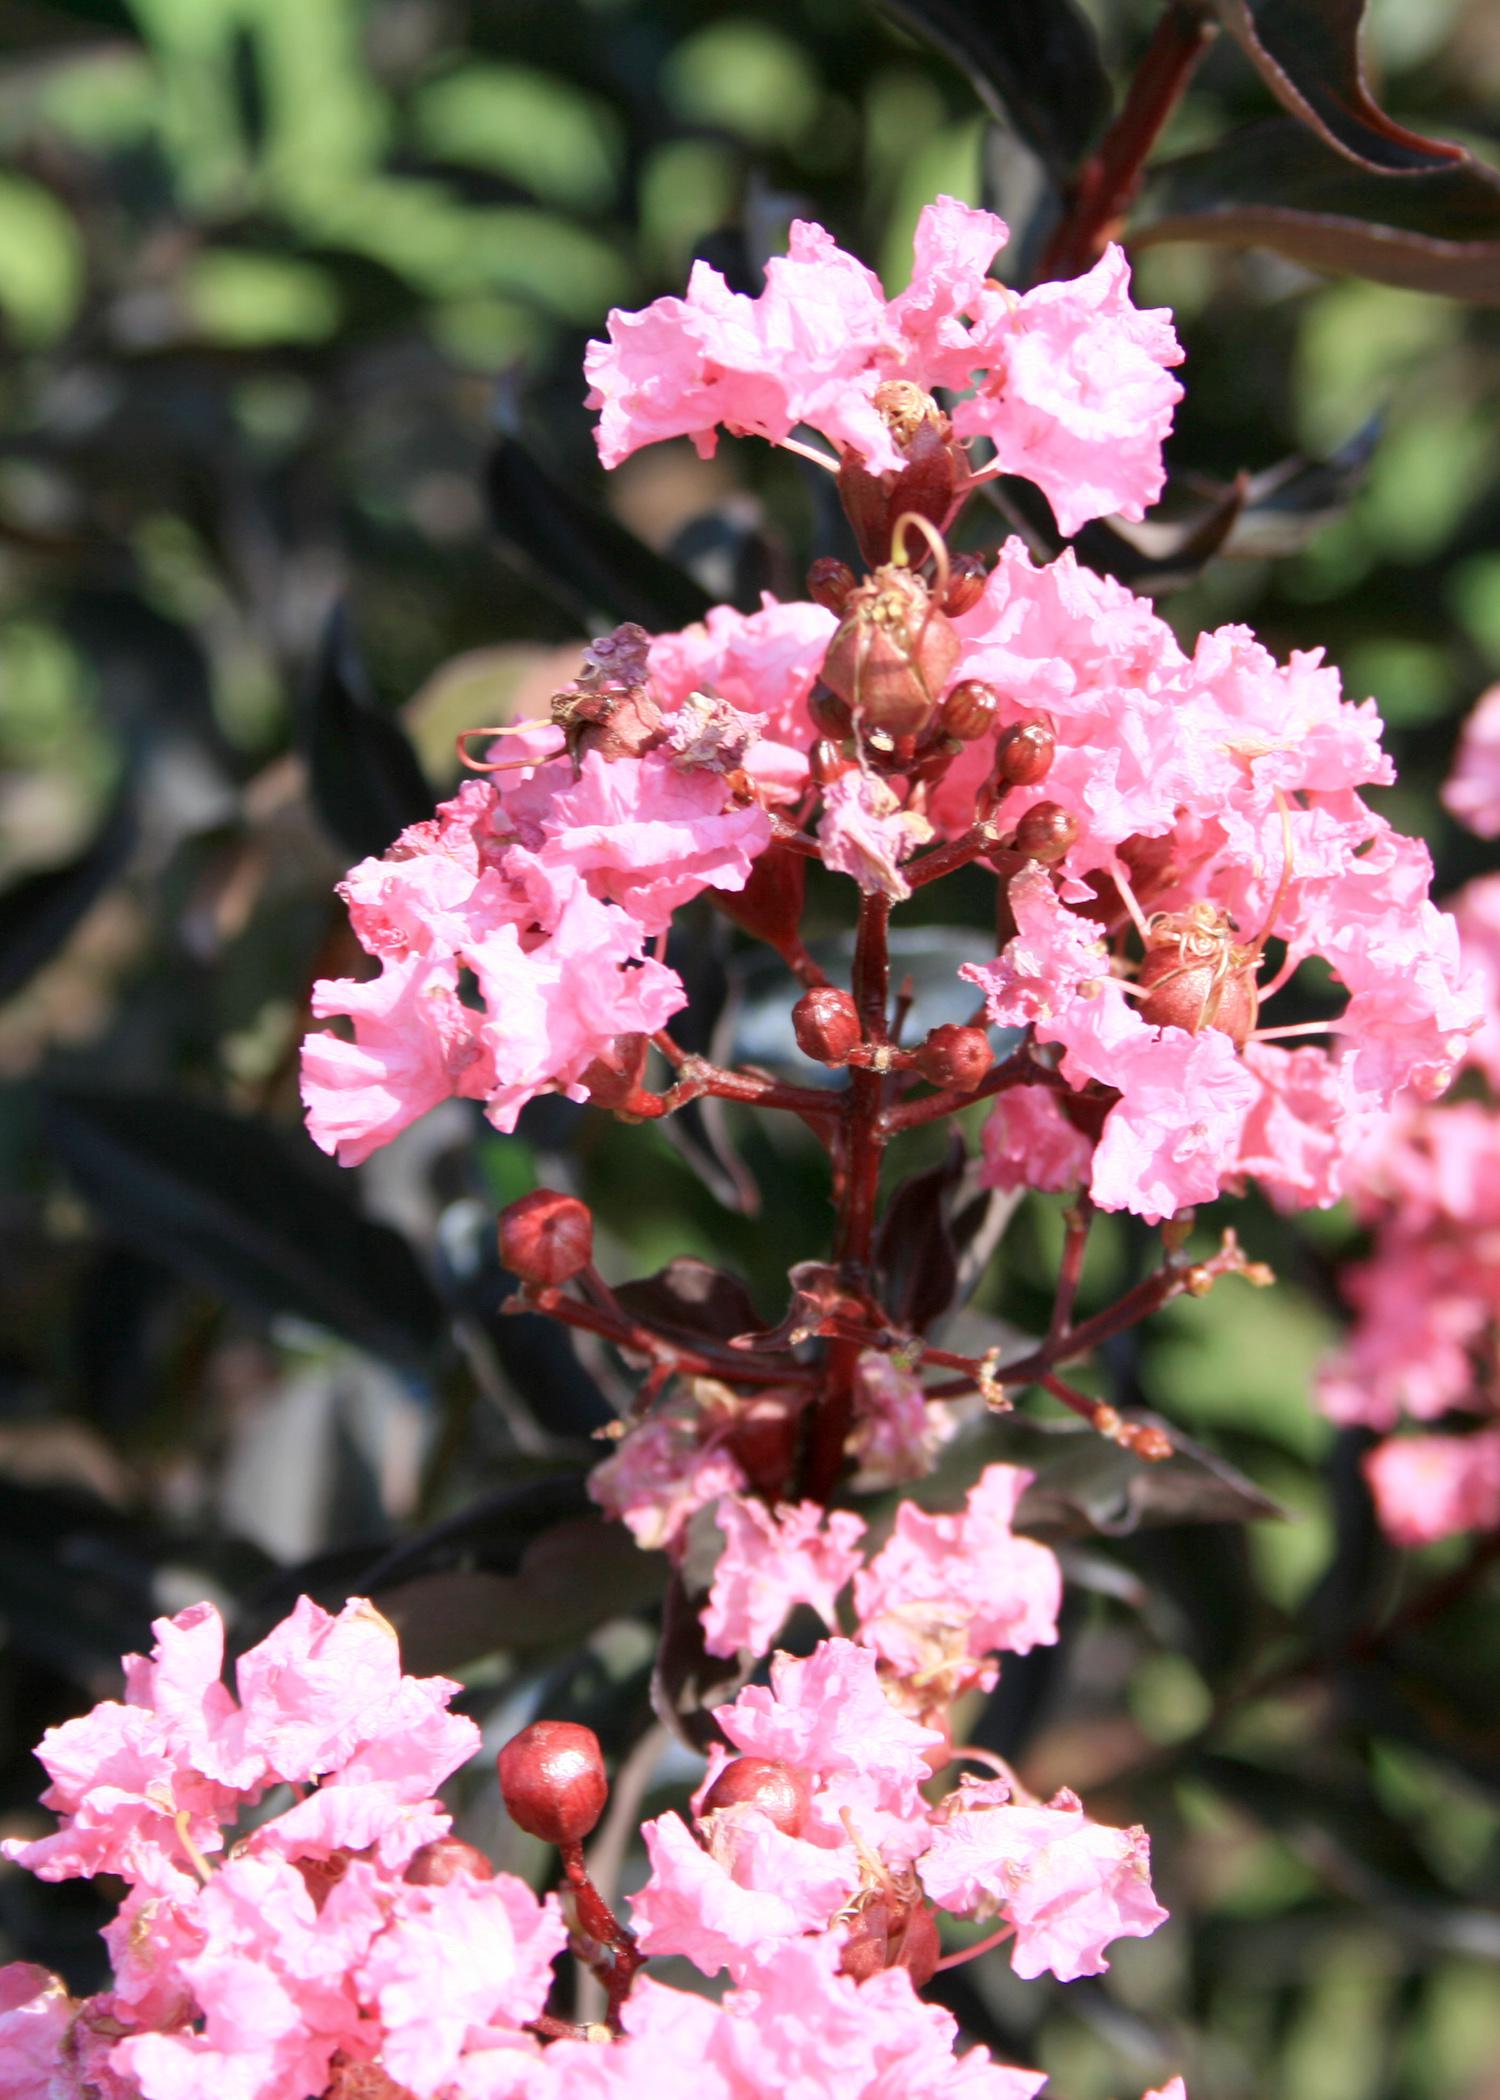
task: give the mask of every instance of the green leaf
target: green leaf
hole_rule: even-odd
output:
[[[1223,25],[1252,59],[1272,91],[1289,111],[1341,154],[1371,169],[1401,174],[1441,169],[1466,158],[1463,148],[1416,133],[1392,120],[1371,97],[1361,58],[1361,32],[1366,0],[1213,0]]]
[[[446,1330],[441,1306],[409,1247],[395,1232],[364,1217],[311,1153],[307,1140],[292,1140],[273,1126],[179,1097],[68,1087],[48,1089],[43,1105],[53,1148],[88,1196],[124,1240],[144,1254],[262,1314],[299,1316],[378,1354],[412,1366],[431,1358]]]
[[[1213,148],[1161,164],[1149,176],[1129,230],[1136,247],[1175,239],[1266,246],[1317,271],[1368,276],[1382,282],[1484,303],[1500,303],[1500,175],[1469,157],[1398,178],[1381,174],[1335,153],[1291,119],[1272,119],[1229,135]]]
[[[965,75],[993,115],[1007,120],[1056,178],[1065,181],[1093,144],[1111,112],[1112,95],[1092,24],[1070,0],[927,0],[877,0],[880,9],[918,39],[940,49]]]

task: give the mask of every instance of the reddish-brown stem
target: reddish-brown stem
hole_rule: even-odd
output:
[[[563,1869],[574,1896],[579,1925],[585,1936],[605,1949],[610,1958],[605,1983],[608,1996],[608,2018],[612,2026],[616,2025],[620,2008],[629,1993],[634,1976],[644,1962],[633,1933],[619,1921],[590,1878],[581,1843],[575,1840],[560,1846]]]
[[[886,1139],[905,1131],[958,1112],[974,1103],[1020,1084],[1034,1084],[1065,1089],[1066,1084],[1058,1073],[1038,1063],[1023,1049],[992,1069],[977,1087],[966,1092],[955,1088],[943,1089],[914,1101],[905,1102],[888,1108],[882,1117],[881,1134]]]
[[[1055,1345],[1068,1330],[1081,1277],[1094,1208],[1086,1195],[1081,1195],[1065,1214],[1065,1237],[1047,1338],[1048,1343]]]
[[[535,1309],[566,1324],[592,1332],[654,1363],[684,1374],[712,1377],[724,1383],[751,1386],[786,1385],[807,1386],[820,1382],[816,1372],[778,1361],[757,1363],[754,1355],[701,1346],[695,1349],[682,1349],[643,1324],[633,1321],[623,1314],[567,1296],[562,1290],[548,1287],[524,1294],[512,1302],[519,1309]]]
[[[985,826],[976,825],[957,839],[944,846],[936,848],[906,865],[902,873],[914,890],[947,875],[981,857],[994,846],[999,834]]]
[[[651,1039],[676,1070],[678,1076],[672,1086],[659,1096],[639,1089],[629,1100],[629,1112],[645,1120],[669,1114],[695,1100],[708,1096],[830,1120],[841,1114],[839,1099],[824,1089],[793,1086],[753,1072],[742,1072],[720,1067],[701,1057],[681,1049],[665,1030],[659,1032]]]
[[[1041,279],[1075,277],[1093,266],[1116,231],[1137,192],[1147,155],[1179,101],[1192,74],[1217,29],[1198,0],[1169,0],[1113,123],[1077,179],[1063,215],[1046,246],[1037,271]]]
[[[937,1962],[935,1973],[946,1971],[975,1959],[1002,1944],[1012,1936],[1016,1928],[1013,1924],[1006,1924],[972,1946],[944,1957]]]

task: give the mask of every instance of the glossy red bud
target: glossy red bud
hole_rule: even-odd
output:
[[[943,701],[940,716],[941,730],[947,735],[964,742],[971,742],[983,737],[993,728],[1000,703],[1000,696],[993,687],[977,680],[964,680],[952,688]]]
[[[799,998],[792,1009],[792,1021],[797,1043],[806,1056],[822,1064],[836,1067],[845,1063],[851,1051],[860,1043],[862,1034],[856,1004],[848,992],[835,987],[824,986],[811,989]]]
[[[404,1878],[410,1883],[421,1886],[445,1886],[460,1878],[491,1879],[495,1871],[493,1864],[478,1848],[459,1839],[449,1837],[433,1841],[419,1848],[407,1865]]]
[[[944,1024],[932,1030],[916,1053],[916,1065],[922,1076],[934,1086],[972,1092],[980,1085],[992,1067],[993,1058],[988,1036],[981,1027]]]
[[[1079,829],[1078,820],[1069,812],[1053,802],[1040,802],[1029,809],[1019,821],[1014,836],[1014,847],[1025,859],[1050,865],[1063,859],[1077,838]]]
[[[759,1809],[782,1833],[795,1838],[802,1834],[811,1800],[810,1784],[804,1773],[779,1762],[753,1756],[742,1756],[726,1764],[704,1797],[700,1813],[703,1817],[740,1804]]]
[[[1048,724],[1035,718],[1008,726],[997,741],[996,780],[1006,785],[1016,787],[1034,785],[1046,776],[1053,764],[1056,746],[1054,733]]]
[[[836,557],[826,556],[817,559],[809,566],[806,582],[808,597],[822,608],[841,615],[857,582],[854,572],[846,563]]]
[[[592,1258],[592,1219],[586,1206],[576,1198],[540,1188],[504,1209],[499,1218],[499,1248],[501,1264],[524,1282],[543,1287],[559,1287],[587,1266]]]
[[[608,1784],[600,1745],[594,1732],[581,1724],[543,1720],[530,1725],[507,1743],[498,1756],[499,1787],[508,1813],[523,1830],[555,1845],[579,1843],[596,1825],[607,1800]]]

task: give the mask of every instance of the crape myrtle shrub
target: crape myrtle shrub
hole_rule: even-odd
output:
[[[0,2028],[21,2090],[481,2091],[692,2075],[732,2090],[980,2087],[1072,2093],[1479,2093],[1495,2062],[1493,1248],[1493,707],[1458,722],[1496,672],[1494,32],[1482,9],[1382,9],[1363,79],[1352,10],[1225,5],[1217,9],[747,9],[33,9],[7,62],[0,298],[13,347],[0,504],[6,602],[5,1215],[5,1829],[33,1870],[0,1877],[6,1953],[64,1977],[9,1971]],[[545,1756],[495,1788],[487,1758],[534,1717],[598,1735],[611,1806],[586,1753],[575,1825]],[[1461,935],[1429,914],[1425,835]]]

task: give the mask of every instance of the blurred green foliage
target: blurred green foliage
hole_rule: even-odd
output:
[[[711,468],[667,450],[632,462],[606,489],[592,468],[579,353],[608,306],[675,289],[698,252],[745,280],[805,209],[899,284],[917,210],[939,188],[979,202],[1002,151],[962,74],[851,0],[771,0],[714,11],[675,0],[19,0],[0,60],[0,417],[0,882],[79,865],[50,960],[0,1013],[0,1706],[0,1815],[27,1825],[39,1729],[100,1692],[152,1613],[211,1590],[254,1626],[299,1581],[343,1594],[411,1526],[586,1460],[613,1373],[528,1322],[500,1322],[489,1220],[539,1176],[575,1181],[599,1207],[611,1275],[643,1273],[683,1250],[742,1268],[772,1318],[788,1254],[814,1253],[824,1193],[817,1157],[781,1132],[734,1125],[763,1206],[755,1218],[726,1209],[711,1126],[688,1133],[695,1150],[556,1107],[508,1141],[444,1113],[359,1175],[365,1212],[418,1250],[409,1314],[448,1338],[415,1367],[357,1340],[369,1304],[327,1313],[241,1280],[191,1226],[213,1194],[214,1143],[184,1142],[152,1198],[183,1234],[132,1226],[99,1192],[127,1178],[66,1089],[135,1089],[280,1126],[289,1136],[281,1209],[351,1197],[296,1134],[295,1053],[310,979],[352,966],[331,886],[347,858],[304,792],[305,712],[330,608],[345,604],[377,712],[397,708],[437,787],[451,775],[451,731],[541,691],[579,628],[542,571],[495,549],[480,494],[494,427],[524,427],[544,460],[718,594],[790,591],[828,524],[794,462],[730,444]],[[1103,1815],[1148,1823],[1174,1924],[1093,1985],[1022,1987],[992,1963],[956,1972],[959,2017],[1077,2100],[1098,2100],[1184,2065],[1195,2100],[1493,2100],[1500,2049],[1500,1646],[1494,1586],[1371,1652],[1365,1629],[1445,1565],[1399,1567],[1373,1539],[1350,1449],[1309,1411],[1308,1375],[1338,1322],[1336,1266],[1358,1242],[1343,1215],[1296,1226],[1245,1204],[1242,1236],[1282,1277],[1269,1299],[1232,1285],[1163,1319],[1096,1367],[1100,1390],[1158,1407],[1271,1493],[1288,1519],[1071,1540],[1080,1606],[1058,1665],[1008,1669],[989,1727],[1038,1784],[1078,1783]],[[1326,645],[1355,697],[1379,697],[1402,771],[1389,813],[1431,838],[1445,887],[1480,864],[1434,803],[1461,714],[1500,670],[1500,311],[1359,281],[1328,281],[1270,255],[1173,244],[1142,251],[1138,296],[1177,308],[1189,390],[1169,452],[1178,497],[1376,432],[1368,473],[1345,510],[1292,551],[1245,545],[1169,603],[1182,628],[1244,618],[1277,650]],[[453,1576],[417,1573],[389,1598],[419,1668],[466,1663],[481,1711],[537,1682],[624,1741],[644,1712],[637,1598],[596,1627],[597,1601],[528,1585],[526,1526],[500,1511]],[[1490,0],[1378,0],[1370,24],[1388,107],[1497,157],[1500,37]],[[14,1946],[90,1979],[97,1914],[89,1890],[44,1891],[0,1881],[0,1928]],[[974,1316],[1044,1323],[1060,1223],[1041,1201],[1016,1220]],[[1173,122],[1182,151],[1264,106],[1261,84],[1225,43]],[[1107,1219],[1089,1256],[1085,1308],[1138,1272],[1142,1236]],[[1116,72],[1140,52],[1153,8],[1098,3],[1103,53]],[[139,814],[132,839],[100,833],[122,781]],[[496,1843],[494,1796],[478,1788],[464,1810],[481,1842]],[[708,992],[726,956],[703,934]]]

